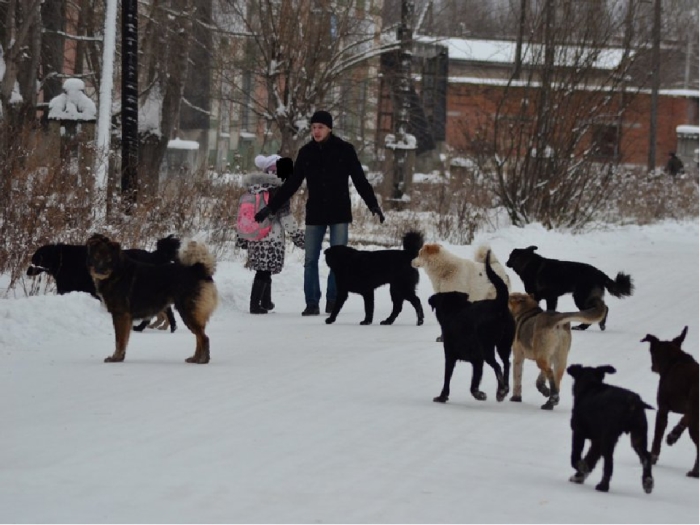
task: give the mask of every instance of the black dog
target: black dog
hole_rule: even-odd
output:
[[[210,350],[209,339],[205,332],[206,325],[218,302],[217,290],[212,277],[217,263],[205,245],[192,241],[179,253],[176,261],[170,264],[154,265],[134,261],[125,255],[119,244],[100,234],[95,234],[87,240],[87,265],[99,295],[111,315],[115,332],[116,346],[114,353],[104,362],[120,362],[124,360],[133,319],[150,318],[172,304],[179,312],[186,326],[196,336],[196,347],[194,355],[185,361],[189,363],[205,364],[210,361]]]
[[[27,270],[27,276],[35,276],[45,272],[53,277],[56,283],[57,293],[61,295],[72,292],[86,292],[99,300],[94,283],[87,267],[87,249],[85,245],[74,245],[60,243],[44,245],[37,249],[31,259],[31,264]],[[153,253],[142,249],[134,249],[124,250],[125,254],[132,259],[151,264],[166,264],[175,260],[181,241],[172,234],[157,241],[156,249]],[[169,321],[171,332],[174,332],[177,326],[172,309],[168,307],[165,312]],[[145,320],[133,330],[142,331],[148,325],[149,321]]]
[[[405,234],[403,240],[403,250],[396,249],[372,251],[359,250],[345,246],[333,246],[325,250],[326,262],[334,274],[337,287],[337,296],[332,312],[325,322],[330,325],[335,321],[350,292],[361,294],[364,300],[365,317],[360,325],[368,325],[372,323],[374,310],[374,289],[389,283],[393,308],[389,317],[381,322],[382,325],[391,325],[402,310],[403,300],[409,301],[416,311],[418,325],[423,325],[424,317],[422,305],[416,294],[416,288],[419,281],[419,271],[411,266],[412,259],[416,257],[423,244],[423,235],[418,232],[412,231]]]
[[[656,415],[654,436],[651,449],[652,460],[655,465],[660,454],[662,440],[668,421],[669,412],[683,414],[681,420],[667,436],[668,446],[675,444],[687,427],[690,436],[696,447],[696,459],[693,467],[686,475],[697,478],[699,474],[698,461],[699,421],[699,398],[700,382],[698,361],[680,348],[687,334],[687,325],[678,336],[670,341],[660,341],[655,335],[647,334],[641,342],[649,342],[652,365],[652,371],[660,375],[657,393],[657,402],[658,410]]]
[[[631,277],[620,271],[613,281],[607,275],[590,264],[545,258],[535,252],[537,245],[522,249],[514,249],[505,265],[515,270],[523,282],[527,293],[533,295],[536,301],[546,300],[547,310],[557,310],[558,297],[572,292],[575,304],[581,311],[596,306],[598,300],[602,300],[606,289],[617,298],[631,296],[634,288]],[[605,330],[608,310],[606,305],[606,314],[599,324],[601,330]],[[586,330],[590,325],[582,324],[572,329]]]
[[[654,408],[644,403],[638,394],[626,389],[603,383],[605,374],[617,371],[611,366],[587,367],[578,364],[567,367],[567,372],[574,378],[573,393],[574,400],[571,419],[572,437],[571,465],[576,471],[569,481],[581,484],[595,467],[601,455],[604,459],[603,476],[601,482],[595,487],[597,491],[608,492],[613,469],[613,453],[619,437],[624,433],[630,433],[632,446],[639,457],[643,467],[642,484],[645,493],[651,493],[653,486],[651,455],[647,448],[647,422],[645,410]],[[586,438],[592,442],[585,458],[581,458]]]
[[[506,284],[493,270],[490,264],[490,250],[485,261],[486,274],[496,289],[497,295],[495,299],[470,302],[466,293],[460,292],[447,292],[434,294],[429,300],[442,329],[445,360],[444,382],[441,394],[432,401],[445,403],[449,399],[451,379],[457,360],[467,361],[472,364],[473,372],[470,391],[477,400],[485,400],[487,396],[479,388],[483,372],[483,362],[487,363],[494,369],[498,383],[496,397],[499,402],[503,400],[509,391],[508,383],[511,349],[515,333],[515,322],[508,307],[509,292]],[[494,346],[503,362],[503,373],[495,358]]]

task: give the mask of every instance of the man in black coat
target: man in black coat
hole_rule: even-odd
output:
[[[330,229],[330,245],[346,245],[348,241],[348,227],[352,220],[350,194],[348,178],[352,179],[354,186],[372,213],[377,214],[383,223],[384,217],[373,190],[366,177],[354,147],[332,133],[333,121],[331,114],[325,111],[316,111],[310,120],[312,140],[300,148],[294,166],[293,173],[280,188],[265,208],[256,214],[255,221],[261,222],[279,210],[282,205],[290,199],[306,178],[308,195],[306,206],[304,285],[306,305],[303,316],[320,315],[319,305],[321,294],[318,267],[322,244],[326,229]],[[336,284],[332,271],[328,277],[326,297],[326,313],[330,313],[336,298]]]

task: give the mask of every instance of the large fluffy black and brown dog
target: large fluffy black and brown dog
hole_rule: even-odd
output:
[[[196,351],[186,362],[202,364],[208,363],[210,359],[209,339],[205,332],[206,325],[218,302],[217,290],[212,277],[215,270],[215,260],[205,245],[192,241],[180,251],[175,262],[163,265],[152,265],[135,261],[125,255],[119,244],[100,234],[95,234],[87,240],[87,266],[95,284],[96,290],[112,317],[115,332],[116,348],[113,355],[106,358],[104,362],[120,362],[124,360],[133,318],[150,318],[170,305],[174,305],[188,328],[196,337]]]
[[[654,408],[642,401],[639,395],[629,390],[616,386],[605,384],[603,380],[606,373],[615,373],[615,368],[609,365],[594,367],[586,367],[578,364],[569,366],[566,371],[574,378],[573,393],[573,404],[571,421],[572,435],[571,465],[576,471],[569,481],[581,484],[595,467],[602,455],[604,462],[602,479],[595,489],[607,493],[613,471],[613,454],[617,442],[623,433],[630,433],[632,447],[637,454],[643,466],[642,485],[645,493],[651,493],[653,488],[652,465],[651,455],[647,448],[647,422],[645,410]],[[582,459],[582,454],[586,440],[591,440],[591,445],[586,456]]]
[[[522,280],[527,293],[532,295],[537,302],[546,300],[547,310],[556,311],[559,296],[572,292],[575,305],[581,310],[585,310],[596,306],[603,297],[606,289],[614,296],[619,298],[632,295],[633,285],[631,276],[619,271],[614,281],[604,273],[590,264],[546,258],[536,253],[537,245],[522,249],[514,249],[505,265],[514,270]],[[605,316],[599,323],[600,329],[605,331],[608,311],[607,305]],[[582,324],[572,329],[584,330],[591,325]]]
[[[416,288],[419,281],[419,271],[411,266],[411,262],[423,245],[423,236],[420,232],[410,231],[403,236],[403,250],[393,249],[372,251],[360,250],[346,246],[332,246],[324,251],[326,262],[334,274],[337,287],[337,296],[332,312],[326,320],[326,324],[333,324],[351,292],[359,294],[364,298],[365,317],[361,325],[372,324],[374,311],[374,289],[389,283],[393,308],[391,314],[379,324],[391,325],[402,310],[403,301],[409,301],[414,308],[417,316],[417,325],[422,325],[424,320],[422,304],[416,294]]]
[[[72,292],[86,292],[99,299],[94,284],[87,267],[87,249],[85,245],[74,245],[60,243],[44,245],[37,249],[32,256],[30,265],[27,270],[27,276],[35,276],[44,272],[52,276],[56,283],[57,293],[61,295]],[[180,240],[172,234],[157,241],[156,250],[152,252],[142,249],[132,249],[124,250],[125,254],[132,259],[151,264],[167,264],[175,261],[180,244]],[[165,311],[171,332],[175,331],[177,324],[172,310],[169,306]],[[145,320],[133,329],[141,331],[148,325],[149,321]]]
[[[491,251],[486,254],[485,267],[487,276],[496,289],[496,298],[472,302],[468,300],[468,294],[461,292],[444,292],[435,294],[429,298],[429,303],[434,310],[442,331],[445,360],[444,380],[442,391],[433,401],[444,403],[449,399],[451,379],[457,360],[471,362],[473,369],[470,391],[476,400],[484,400],[488,397],[479,388],[483,373],[483,362],[489,364],[494,370],[498,384],[496,397],[499,402],[503,400],[509,391],[508,381],[510,366],[511,348],[515,334],[515,323],[508,307],[509,294],[507,286],[503,280],[492,268],[490,263]],[[495,347],[503,363],[503,372],[495,357]]]

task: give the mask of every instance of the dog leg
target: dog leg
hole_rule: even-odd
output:
[[[600,330],[603,331],[606,329],[606,324],[608,316],[609,310],[609,308],[606,304],[605,309],[605,313],[603,318],[599,323]]]
[[[548,397],[551,395],[550,389],[547,387],[546,382],[548,378],[551,384],[552,380],[553,374],[550,364],[547,358],[542,358],[536,359],[536,363],[539,369],[540,369],[540,373],[536,381],[536,388],[543,396]]]
[[[635,430],[631,432],[631,444],[638,456],[643,467],[642,484],[644,491],[648,494],[652,492],[654,484],[652,473],[652,465],[651,456],[647,449],[646,425],[644,425],[644,429]]]
[[[654,437],[652,443],[651,451],[652,463],[656,464],[660,455],[661,442],[667,426],[668,418],[668,407],[659,407],[656,415]]]
[[[206,335],[202,326],[188,326],[195,336],[196,338],[196,346],[194,355],[184,360],[188,363],[201,364],[207,364],[210,360],[209,339]]]
[[[417,318],[417,326],[423,325],[424,321],[424,311],[420,300],[415,294],[407,299],[414,308],[416,312]]]
[[[336,319],[344,304],[348,298],[349,292],[344,289],[338,289],[335,303],[333,304],[333,308],[331,313],[329,317],[325,321],[326,324],[330,324],[334,323]]]
[[[380,322],[380,325],[391,325],[396,319],[402,310],[403,302],[403,297],[398,293],[391,289],[390,293],[392,301],[392,311],[390,315],[384,320]]]
[[[443,387],[440,395],[432,399],[435,402],[445,403],[449,399],[451,378],[456,364],[456,359],[449,358],[445,358],[444,380]]]
[[[177,328],[176,317],[175,319],[174,313],[172,307],[168,306],[165,311],[169,325],[171,333],[173,333]]]
[[[372,290],[363,295],[365,314],[365,319],[359,323],[361,325],[371,325],[373,320],[374,308],[374,291]]]
[[[506,396],[508,392],[508,388],[505,382],[501,368],[494,355],[493,354],[489,356],[489,358],[484,360],[492,367],[496,376],[497,383],[497,387],[496,398],[498,402],[502,402]]]
[[[684,415],[675,427],[668,434],[666,440],[667,444],[670,446],[674,445],[678,440],[687,427],[687,416]]]
[[[123,362],[125,358],[125,353],[132,327],[132,320],[131,315],[127,313],[121,314],[113,314],[112,319],[115,332],[115,339],[116,347],[113,355],[105,358],[104,362]]]
[[[571,327],[571,330],[583,331],[588,329],[591,325],[589,324],[582,324],[575,326]]]
[[[513,394],[509,400],[513,402],[522,402],[522,378],[524,358],[524,353],[521,351],[516,349],[513,353]]]
[[[595,488],[597,491],[608,492],[611,478],[613,473],[613,454],[617,438],[609,440],[612,441],[605,444],[603,452],[603,476],[600,482]]]
[[[584,435],[580,432],[573,430],[572,433],[572,442],[571,461],[571,465],[575,470],[579,471],[579,464],[581,460],[582,455],[585,444],[585,439]]]
[[[479,388],[483,374],[483,361],[472,362],[473,370],[472,380],[471,382],[470,391],[473,397],[478,400],[483,401],[487,400],[487,395],[483,392],[479,390]]]
[[[133,330],[139,332],[141,332],[148,326],[149,320],[145,320],[133,327]]]

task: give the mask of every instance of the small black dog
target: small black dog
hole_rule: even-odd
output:
[[[617,441],[623,433],[630,433],[632,446],[639,457],[643,467],[642,484],[645,493],[651,493],[653,488],[652,467],[651,455],[647,448],[647,422],[645,410],[654,408],[644,403],[638,394],[626,389],[603,383],[605,374],[617,372],[612,366],[586,367],[576,364],[568,367],[567,372],[574,378],[573,393],[574,400],[571,419],[572,439],[571,465],[576,471],[569,481],[581,484],[595,467],[601,455],[604,459],[603,476],[601,482],[595,487],[597,491],[608,492],[613,469],[613,454]],[[585,458],[581,458],[586,438],[591,440],[591,445]]]
[[[37,249],[31,259],[31,263],[26,272],[28,276],[35,276],[45,272],[53,277],[56,283],[57,293],[61,295],[72,292],[86,292],[99,300],[94,283],[87,267],[87,247],[83,245],[74,245],[60,243],[44,245]],[[172,234],[157,241],[156,249],[153,253],[142,249],[128,249],[123,252],[131,259],[151,264],[165,264],[173,262],[177,257],[177,253],[180,246],[180,240]],[[175,331],[177,326],[172,309],[168,307],[165,312],[169,322],[171,333]],[[149,321],[145,320],[133,329],[141,332],[148,325]]]
[[[486,274],[496,289],[497,295],[495,299],[470,302],[466,293],[460,292],[446,292],[434,294],[429,300],[442,329],[445,360],[444,384],[441,393],[432,401],[444,403],[449,399],[451,377],[458,359],[472,363],[473,372],[470,390],[476,400],[485,400],[487,396],[479,388],[483,372],[483,362],[488,363],[494,370],[498,384],[496,397],[499,402],[503,400],[509,391],[508,383],[511,349],[515,333],[515,322],[508,306],[508,289],[503,279],[494,272],[491,266],[489,250],[485,262]],[[494,347],[496,348],[504,366],[502,370],[495,358]]]
[[[416,311],[418,325],[423,325],[424,317],[422,305],[416,294],[416,288],[419,281],[419,271],[411,266],[411,262],[423,245],[423,236],[420,232],[410,231],[403,236],[403,250],[394,249],[371,251],[359,250],[346,246],[333,246],[324,250],[326,262],[334,274],[337,287],[337,297],[331,314],[326,320],[326,324],[332,324],[336,319],[350,292],[361,294],[364,300],[365,317],[361,325],[372,324],[374,311],[374,289],[389,283],[393,308],[390,316],[381,322],[382,325],[391,325],[402,310],[403,300],[409,301]]]
[[[620,271],[613,281],[607,275],[590,264],[545,258],[535,252],[537,245],[523,249],[513,249],[505,265],[514,270],[522,280],[527,293],[532,295],[537,302],[545,299],[548,310],[555,311],[557,307],[558,297],[572,292],[575,304],[581,311],[596,306],[598,300],[602,300],[606,289],[617,298],[631,296],[634,288],[631,277]],[[606,305],[606,315],[599,323],[600,330],[605,330],[608,310]],[[590,325],[582,324],[571,329],[586,330]]]

